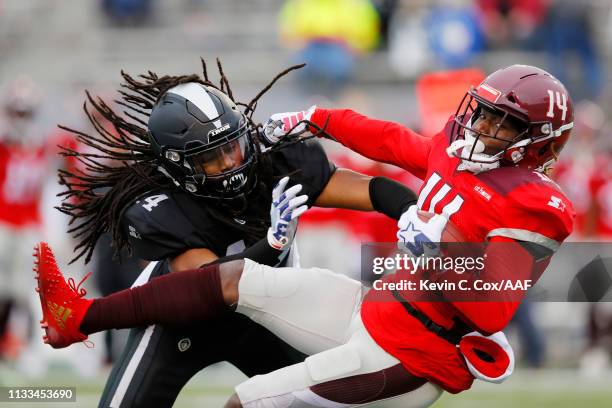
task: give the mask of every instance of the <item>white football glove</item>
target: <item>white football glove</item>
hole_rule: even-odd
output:
[[[306,129],[306,124],[302,123],[297,126],[294,126],[299,122],[305,120],[310,120],[313,114],[316,109],[316,105],[312,105],[307,111],[278,113],[271,115],[264,127],[264,136],[268,143],[274,145],[287,135],[300,133]]]
[[[301,184],[295,185],[284,191],[289,181],[289,177],[285,177],[278,182],[273,190],[272,195],[272,202],[270,212],[271,226],[268,230],[267,239],[270,246],[278,250],[282,250],[288,248],[292,243],[297,227],[298,217],[304,213],[308,208],[305,204],[309,197],[305,195],[296,196],[303,189]]]
[[[398,222],[398,230],[397,234],[398,242],[398,248],[412,256],[417,257],[422,255],[429,256],[439,256],[439,245],[443,231],[449,219],[442,215],[436,214],[426,221],[421,220],[417,214],[418,210],[417,205],[411,205],[407,211],[402,214]]]

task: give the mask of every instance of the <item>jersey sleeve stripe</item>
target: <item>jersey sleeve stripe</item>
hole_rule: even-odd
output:
[[[493,230],[492,230],[487,234],[486,238],[497,236],[500,236],[510,238],[521,241],[525,241],[535,243],[543,246],[555,252],[560,247],[560,243],[539,233],[523,229],[507,228],[498,228]]]

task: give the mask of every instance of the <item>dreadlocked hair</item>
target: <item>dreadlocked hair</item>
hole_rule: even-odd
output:
[[[247,104],[235,100],[221,63],[217,58],[217,68],[220,76],[219,85],[214,84],[208,77],[206,62],[202,58],[202,75],[160,76],[152,71],[133,77],[123,71],[119,93],[122,97],[114,102],[124,108],[120,115],[102,99],[87,91],[83,109],[95,132],[89,133],[58,125],[62,129],[75,135],[78,142],[88,148],[79,150],[61,146],[60,155],[77,161],[79,165],[70,170],[63,169],[58,171],[59,181],[66,189],[57,195],[63,198],[57,209],[70,217],[68,232],[76,238],[75,255],[71,263],[84,256],[86,264],[91,260],[93,251],[101,235],[107,232],[111,232],[115,255],[123,249],[132,250],[129,241],[121,227],[122,215],[127,206],[144,195],[155,191],[177,188],[172,181],[158,170],[159,163],[150,146],[146,121],[159,98],[171,88],[184,83],[194,82],[215,88],[225,93],[237,105],[242,107],[254,137],[256,138],[263,125],[254,123],[252,118],[260,98],[281,78],[296,69],[302,68],[305,64],[290,67],[281,72]],[[272,173],[269,158],[264,151],[258,162],[258,175],[261,181],[258,186],[256,196],[263,196],[271,191]],[[251,216],[259,218],[259,222],[242,226],[248,243],[253,243],[256,236],[267,229],[266,218],[268,209]],[[219,206],[209,205],[208,209],[215,214],[217,219],[235,227],[232,211],[225,211]],[[292,144],[296,140],[287,140],[270,151]],[[254,144],[259,152],[259,141]]]

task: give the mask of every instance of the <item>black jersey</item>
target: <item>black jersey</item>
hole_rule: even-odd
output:
[[[236,217],[229,223],[220,221],[211,207],[215,203],[199,199],[181,190],[176,189],[151,193],[140,198],[127,207],[122,218],[122,226],[129,239],[136,256],[146,260],[160,260],[174,257],[189,249],[196,248],[207,248],[220,257],[240,252],[245,249],[244,231],[241,227],[247,220]],[[326,185],[335,169],[334,165],[330,163],[321,145],[315,139],[291,145],[269,153],[274,179],[290,175],[290,185],[302,184],[303,188],[301,193],[309,196],[307,206],[312,206]],[[269,213],[271,194],[257,198],[257,203],[248,204],[266,208],[265,215]],[[261,239],[266,235],[263,231],[257,239]],[[271,225],[268,217],[267,221],[267,226]]]

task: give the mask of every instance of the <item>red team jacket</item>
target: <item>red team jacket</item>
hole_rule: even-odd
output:
[[[519,167],[504,167],[476,174],[466,171],[457,171],[460,160],[445,153],[450,141],[450,121],[442,132],[431,138],[424,137],[396,123],[370,119],[350,110],[333,110],[317,109],[310,120],[322,127],[329,120],[326,130],[340,143],[371,159],[399,166],[424,180],[417,203],[419,209],[440,214],[445,214],[470,242],[515,241],[534,242],[554,252],[571,232],[574,213],[570,202],[555,183],[541,173]],[[396,301],[368,301],[373,289],[363,302],[361,313],[363,323],[374,340],[389,353],[401,361],[405,368],[415,376],[425,378],[452,393],[457,393],[470,388],[473,380],[457,347],[428,330]],[[516,298],[503,300],[493,302],[410,302],[439,325],[451,330],[454,323],[453,318],[459,318],[472,329],[488,335],[501,330],[509,323],[519,303]],[[484,271],[502,276],[508,272],[515,278],[539,277],[549,259],[532,269],[533,259],[526,250],[517,250],[506,256],[506,261],[495,265],[486,260]]]
[[[40,200],[44,182],[48,173],[49,165],[46,152],[44,147],[34,147],[0,142],[0,225],[16,230],[39,226],[41,221],[40,206]]]
[[[37,144],[32,142],[28,143],[14,142],[0,139],[0,226],[16,231],[39,228],[42,222],[41,205],[41,198],[45,183],[54,173],[58,160],[59,144],[76,150],[76,141],[72,135],[62,131],[51,135],[45,140]],[[74,157],[64,158],[62,164],[72,171],[79,163]]]

